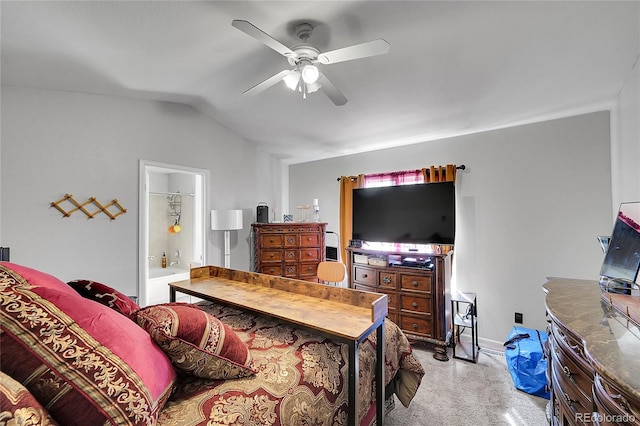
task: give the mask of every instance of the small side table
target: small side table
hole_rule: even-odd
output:
[[[477,300],[476,293],[468,292],[454,292],[451,297],[451,305],[453,336],[453,357],[459,359],[476,363],[479,355],[477,313]],[[471,338],[471,342],[460,340],[460,336],[466,329],[470,329]]]

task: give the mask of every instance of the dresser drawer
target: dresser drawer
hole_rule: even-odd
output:
[[[357,282],[375,287],[377,286],[376,278],[377,276],[377,271],[371,268],[366,267],[356,266],[354,269],[355,271],[353,279]]]
[[[298,239],[298,235],[294,234],[288,234],[284,235],[284,246],[288,248],[294,247],[298,247],[299,246]]]
[[[580,414],[580,418],[585,418],[585,415],[592,413],[593,405],[590,401],[585,401],[580,393],[572,386],[568,384],[566,379],[558,374],[557,370],[554,368],[552,371],[552,382],[554,397],[565,407],[565,411],[571,413]],[[579,417],[575,417],[570,420],[575,420],[578,424]]]
[[[264,250],[261,254],[261,261],[266,263],[269,262],[278,262],[282,261],[282,254],[283,254],[282,250]]]
[[[263,248],[278,248],[283,246],[283,236],[276,234],[267,234],[260,237],[261,244]]]
[[[261,273],[273,275],[282,275],[282,268],[279,263],[276,265],[262,265],[259,272]]]
[[[406,295],[400,295],[400,310],[407,311],[419,313],[432,313],[431,304],[431,299]]]
[[[300,262],[309,261],[314,261],[318,262],[320,259],[320,249],[316,248],[307,248],[305,249],[300,249],[298,253],[298,258]]]
[[[433,322],[431,317],[419,317],[407,315],[400,313],[400,328],[404,331],[410,333],[415,334],[426,337],[433,337]]]
[[[396,274],[391,272],[385,271],[378,271],[378,283],[380,288],[384,288],[392,290],[396,290]]]
[[[395,313],[397,308],[398,298],[395,292],[391,291],[386,291],[379,289],[375,289],[371,290],[366,290],[368,291],[372,291],[376,293],[385,294],[387,295],[387,307],[389,308],[389,312],[391,312]]]
[[[594,378],[593,393],[598,412],[605,421],[599,423],[602,425],[614,424],[615,419],[618,419],[621,424],[640,425],[640,406],[632,405],[633,398],[623,391],[614,386],[607,380],[596,373]]]
[[[299,266],[299,275],[302,277],[309,277],[317,275],[317,270],[318,264],[316,263],[300,263]]]
[[[321,240],[321,236],[318,234],[300,234],[299,246],[302,247],[319,247],[321,243],[320,238]]]
[[[290,263],[285,263],[283,271],[282,276],[293,278],[297,278],[298,276],[298,265],[297,263],[293,263],[289,264]]]
[[[551,332],[559,349],[563,350],[565,352],[570,352],[576,355],[573,358],[574,362],[580,366],[584,371],[588,371],[593,376],[593,370],[584,352],[584,348],[581,340],[574,336],[564,329],[559,327],[555,322],[551,322]]]
[[[285,249],[284,252],[284,260],[287,262],[294,262],[298,261],[298,250],[294,249]]]
[[[577,382],[576,377],[566,366],[561,364],[555,355],[550,361],[554,364],[552,369],[554,376],[554,380],[557,381],[564,394],[569,395],[569,397],[575,407],[582,407],[581,413],[585,411],[583,410],[591,409],[593,402],[591,395],[585,395],[584,391]]]
[[[554,338],[549,339],[552,358],[554,364],[554,368],[558,368],[558,375],[562,377],[570,385],[576,388],[577,391],[581,393],[584,400],[592,402],[592,393],[593,375],[586,372],[576,364],[575,359],[576,355],[570,352],[565,352],[557,343]]]
[[[425,292],[430,293],[432,292],[432,276],[423,276],[409,275],[401,274],[401,288],[404,290],[412,290]]]

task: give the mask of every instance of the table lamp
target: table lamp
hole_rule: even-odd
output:
[[[211,210],[211,230],[220,230],[224,231],[224,268],[230,268],[230,230],[239,230],[243,228],[242,214],[242,210]]]

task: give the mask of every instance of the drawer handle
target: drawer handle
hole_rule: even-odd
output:
[[[269,242],[272,243],[275,241],[272,239],[270,239]]]
[[[417,327],[419,326],[415,323],[413,323],[412,327],[415,329],[419,328]]]
[[[575,400],[572,400],[568,394],[564,392],[563,391],[563,396],[566,402],[569,406],[575,413],[576,408],[572,405],[577,402],[579,401]]]
[[[269,270],[270,273],[274,273],[274,269],[273,268]]]
[[[383,278],[383,282],[386,284],[390,284],[392,281],[391,276],[387,275],[386,274]]]
[[[307,241],[313,241],[313,240],[310,236],[309,238],[308,236]]]
[[[274,258],[274,254],[270,254],[270,258]]]
[[[418,306],[419,305],[415,302],[413,302],[412,305],[413,308],[417,308]]]
[[[419,283],[417,281],[413,281],[412,284],[414,287],[417,287]]]
[[[567,377],[570,380],[575,384],[577,384],[575,378],[574,380],[574,375],[569,369],[566,365],[562,367],[563,372]]]
[[[366,273],[364,274],[362,274],[362,278],[367,278],[368,276]]]

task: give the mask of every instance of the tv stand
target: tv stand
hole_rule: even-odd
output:
[[[410,340],[433,344],[435,349],[434,358],[443,361],[449,360],[446,347],[450,345],[446,338],[451,328],[450,301],[451,251],[447,253],[424,253],[408,249],[404,250],[375,250],[364,248],[347,247],[347,266],[349,274],[349,287],[354,289],[386,294],[388,298],[388,318],[398,325]]]

